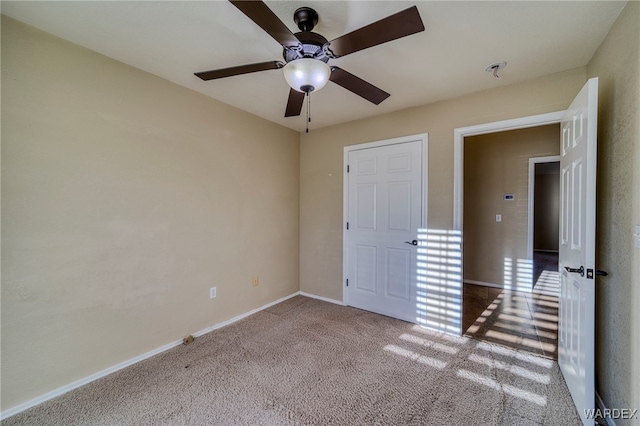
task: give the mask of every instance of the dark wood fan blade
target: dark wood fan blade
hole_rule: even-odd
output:
[[[390,96],[390,94],[365,81],[354,75],[338,67],[332,66],[332,71],[330,76],[330,80],[348,90],[377,105]]]
[[[266,4],[261,1],[233,1],[229,1],[283,46],[293,47],[300,45],[299,41],[288,28],[273,12]]]
[[[301,112],[305,96],[305,93],[297,91],[291,88],[290,91],[285,113],[285,117],[295,116],[299,116]]]
[[[423,31],[425,29],[416,6],[414,6],[405,10],[389,16],[331,41],[329,47],[333,54],[338,57],[343,56],[374,46]]]
[[[270,61],[268,62],[257,63],[221,69],[194,73],[195,75],[205,81],[238,75],[262,71],[282,68],[285,64],[280,61]]]

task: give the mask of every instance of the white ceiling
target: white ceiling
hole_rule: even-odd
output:
[[[319,14],[320,20],[314,30],[330,40],[416,4],[426,28],[423,32],[349,55],[330,62],[391,93],[391,97],[377,106],[332,83],[312,95],[312,129],[455,97],[585,65],[591,58],[624,6],[625,2],[603,1],[443,1],[310,1],[265,1],[293,33],[298,31],[292,19],[294,10],[303,5],[313,7]],[[295,130],[302,131],[305,126],[305,116],[283,118],[289,90],[280,70],[267,71],[205,82],[194,76],[194,72],[273,60],[282,60],[282,46],[227,1],[1,1],[2,13],[70,41]],[[495,61],[508,61],[498,81],[485,71],[486,66]]]

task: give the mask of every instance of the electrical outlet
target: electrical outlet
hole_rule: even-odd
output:
[[[635,225],[635,234],[633,234],[635,239],[635,248],[640,248],[640,225]]]
[[[216,298],[216,287],[211,287],[210,290],[210,299]]]
[[[254,287],[259,285],[259,279],[258,275],[254,276],[253,275],[252,283]]]
[[[496,222],[501,222],[502,220],[502,215],[500,214],[496,214]]]

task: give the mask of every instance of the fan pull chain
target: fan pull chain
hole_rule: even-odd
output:
[[[310,113],[310,91],[306,92],[307,102],[307,118],[306,129],[306,133],[309,133],[309,123],[311,122]]]

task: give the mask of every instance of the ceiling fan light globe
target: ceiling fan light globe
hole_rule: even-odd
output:
[[[309,86],[313,88],[313,91],[317,91],[324,87],[328,81],[331,73],[330,67],[324,62],[317,59],[309,58],[300,58],[287,63],[283,70],[285,79],[290,87],[298,92],[309,92]]]

